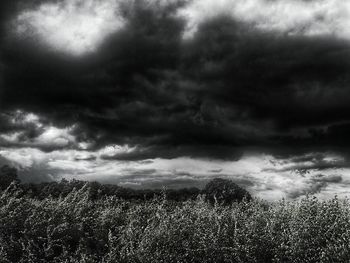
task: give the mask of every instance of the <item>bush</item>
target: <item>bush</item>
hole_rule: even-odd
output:
[[[239,186],[231,181],[226,179],[217,178],[210,181],[205,187],[203,191],[205,195],[207,201],[213,204],[216,202],[220,204],[228,205],[235,201],[241,201],[244,199],[251,200],[251,196],[249,192]]]

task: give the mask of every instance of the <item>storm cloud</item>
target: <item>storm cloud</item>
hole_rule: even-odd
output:
[[[100,153],[98,158],[107,162],[135,162],[158,158],[170,160],[183,157],[210,160],[237,161],[248,152],[267,154],[290,161],[317,153],[334,153],[343,157],[342,169],[348,168],[350,117],[350,33],[346,27],[350,22],[350,6],[338,1],[269,1],[265,0],[237,1],[141,1],[93,1],[1,1],[0,86],[0,146],[4,149],[32,148],[48,153],[61,150],[88,152],[90,154],[74,158],[78,162],[86,160],[96,161],[94,154]],[[114,145],[124,147],[122,151],[100,152]],[[325,186],[331,183],[314,179],[311,184]],[[334,167],[328,161],[323,170]]]

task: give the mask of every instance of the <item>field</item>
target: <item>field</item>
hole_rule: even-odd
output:
[[[259,200],[238,202],[228,206],[212,205],[199,196],[197,200],[181,202],[167,201],[165,197],[146,201],[125,201],[111,196],[94,200],[89,199],[89,188],[85,187],[71,192],[66,197],[58,198],[48,197],[42,200],[27,197],[20,194],[20,190],[13,188],[3,191],[0,197],[0,262],[103,262],[208,262],[350,262],[350,201],[335,198],[327,201],[321,201],[311,197],[292,202],[282,201],[270,204]]]

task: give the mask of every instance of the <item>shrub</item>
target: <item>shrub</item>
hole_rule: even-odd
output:
[[[207,202],[208,200],[212,204],[216,202],[220,204],[228,205],[235,201],[242,201],[244,198],[251,201],[251,196],[248,191],[240,187],[232,181],[225,179],[217,178],[210,181],[205,187],[203,191],[205,195]]]

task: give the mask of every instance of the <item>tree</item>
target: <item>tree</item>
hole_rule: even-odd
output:
[[[236,184],[230,180],[219,178],[217,178],[210,181],[205,187],[203,191],[205,195],[206,200],[213,204],[216,202],[220,204],[228,205],[235,201],[241,201],[245,198],[247,201],[251,200],[251,196],[249,192]]]
[[[3,190],[7,188],[12,182],[16,182],[19,183],[20,181],[18,178],[17,171],[16,169],[11,167],[7,165],[5,165],[0,168],[0,189]]]

